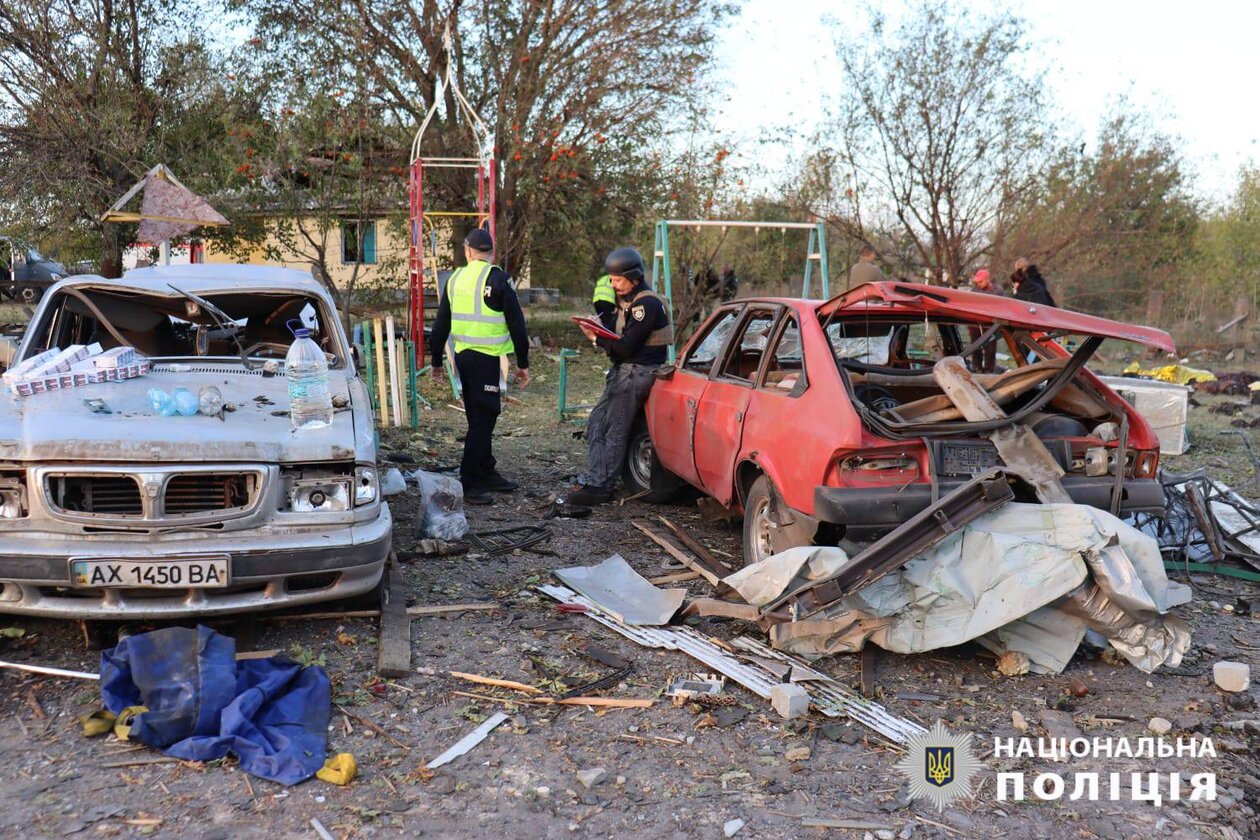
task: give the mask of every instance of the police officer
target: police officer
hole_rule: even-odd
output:
[[[516,377],[521,389],[529,384],[528,342],[524,317],[514,289],[507,274],[493,263],[493,239],[487,231],[478,227],[466,235],[464,248],[467,264],[451,274],[441,299],[431,338],[433,379],[443,382],[442,362],[448,336],[454,340],[454,360],[461,382],[468,427],[460,469],[465,501],[474,504],[490,504],[489,492],[511,492],[519,486],[498,473],[490,441],[500,410],[500,359],[515,350],[517,366]]]
[[[610,275],[604,274],[597,279],[592,299],[592,304],[598,318],[605,328],[613,330],[615,325],[617,308],[616,303],[616,294],[612,286]]]
[[[665,301],[647,286],[642,257],[636,249],[627,247],[611,251],[605,262],[605,270],[618,297],[615,327],[618,339],[597,338],[591,330],[582,328],[588,339],[607,353],[613,365],[607,376],[605,388],[587,423],[588,459],[584,486],[567,497],[569,504],[596,505],[611,501],[617,479],[620,474],[632,428],[641,412],[653,381],[652,371],[665,363],[668,346],[672,344],[673,334],[668,307]]]

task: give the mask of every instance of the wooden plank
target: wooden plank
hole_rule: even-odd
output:
[[[631,520],[631,524],[678,561],[699,574],[716,587],[721,579],[712,572],[702,566],[695,558],[679,549],[640,520]]]
[[[411,674],[411,642],[410,621],[405,604],[405,586],[402,569],[392,550],[386,568],[387,584],[382,593],[379,640],[378,673],[386,677],[401,677]]]
[[[394,319],[392,315],[387,315],[385,322],[386,338],[388,348],[387,363],[389,374],[391,407],[392,411],[392,425],[399,428],[402,424],[401,414],[400,379],[398,368],[399,356],[397,350]]]
[[[875,696],[878,649],[875,645],[868,642],[862,649],[860,659],[860,689],[863,697],[870,698]]]
[[[378,404],[377,425],[383,427],[388,425],[387,417],[389,412],[388,406],[386,380],[387,373],[385,362],[382,324],[381,319],[375,317],[372,321],[373,337],[373,342],[376,360],[376,381],[378,393]]]
[[[479,603],[472,603],[445,605],[434,605],[413,607],[406,610],[408,616],[417,617],[455,612],[474,611],[492,611],[501,609],[501,605],[493,602],[483,602]]]
[[[1021,423],[984,433],[994,444],[1004,464],[1032,486],[1041,502],[1073,504],[1073,500],[1059,481],[1064,472],[1047,448],[1028,427]],[[937,361],[933,367],[933,375],[943,391],[969,422],[999,419],[1007,417],[1005,412],[982,386],[978,384],[960,357],[947,357]]]
[[[507,680],[485,677],[469,673],[450,671],[449,675],[454,678],[478,684],[510,689],[533,695],[543,694],[541,689],[523,683]]]
[[[258,617],[258,621],[333,620],[375,618],[381,614],[380,610],[347,610],[296,614],[268,615]],[[406,608],[406,614],[410,617],[420,617],[459,612],[474,611],[492,611],[501,609],[501,605],[493,602],[481,602],[447,605],[432,605]]]
[[[586,705],[594,707],[615,708],[649,708],[653,706],[655,701],[651,699],[591,697],[573,697],[554,700],[554,704],[565,705]]]
[[[656,586],[699,579],[702,576],[697,572],[688,570],[669,574],[649,579],[648,582]]]
[[[657,518],[673,533],[675,537],[705,565],[712,571],[722,577],[732,572],[728,565],[719,560],[703,545],[696,540],[685,530],[668,519],[664,515]]]

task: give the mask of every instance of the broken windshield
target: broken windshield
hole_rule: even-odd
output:
[[[99,342],[104,349],[127,344],[152,359],[174,358],[284,359],[293,338],[288,323],[295,320],[311,330],[311,337],[328,354],[333,368],[343,364],[342,349],[335,335],[335,321],[319,299],[299,292],[264,292],[220,291],[189,295],[176,288],[169,294],[130,289],[85,286],[65,289],[45,308],[23,355],[29,356],[50,348]]]

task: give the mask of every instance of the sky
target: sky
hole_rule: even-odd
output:
[[[1255,107],[1253,87],[1260,78],[1260,49],[1254,36],[1260,21],[1260,5],[1212,0],[1169,2],[1165,0],[1029,0],[1003,4],[1027,22],[1029,36],[1049,71],[1048,82],[1064,132],[1091,145],[1103,116],[1121,100],[1149,114],[1158,130],[1176,139],[1187,166],[1190,189],[1201,198],[1219,202],[1229,197],[1241,166],[1260,159],[1260,108]],[[844,0],[745,0],[742,13],[726,27],[716,48],[718,89],[725,95],[714,116],[716,127],[746,159],[754,155],[770,174],[789,172],[789,161],[804,149],[777,143],[754,148],[753,140],[788,125],[806,136],[819,126],[827,95],[839,81],[831,31],[821,22],[831,16],[842,26],[860,26],[865,17],[860,3]],[[994,2],[974,2],[981,11],[994,9]]]

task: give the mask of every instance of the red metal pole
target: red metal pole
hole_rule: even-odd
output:
[[[409,176],[410,220],[410,246],[408,280],[408,315],[409,331],[416,357],[417,368],[421,367],[424,356],[423,239],[423,162],[418,159],[411,164]]]

